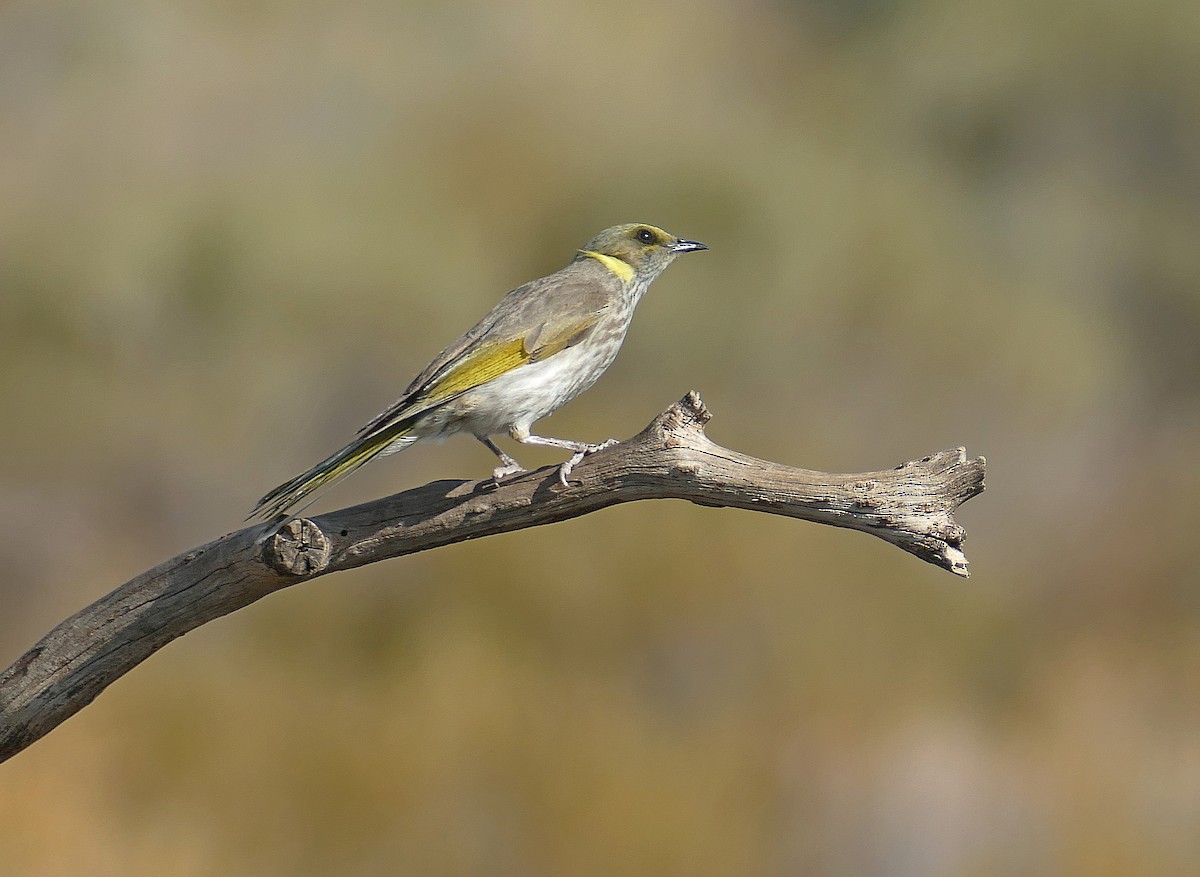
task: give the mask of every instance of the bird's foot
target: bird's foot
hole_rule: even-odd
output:
[[[569,486],[569,476],[576,465],[586,456],[619,444],[619,439],[610,439],[601,443],[584,445],[582,449],[575,452],[572,457],[560,465],[558,475],[559,481],[564,488]]]
[[[493,470],[492,478],[495,483],[499,483],[504,479],[514,475],[520,474],[526,471],[520,464],[510,458],[508,461]]]

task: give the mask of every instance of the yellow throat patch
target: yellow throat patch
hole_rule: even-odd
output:
[[[596,259],[612,273],[625,283],[631,283],[635,276],[634,268],[621,259],[598,252],[583,250],[583,255]]]

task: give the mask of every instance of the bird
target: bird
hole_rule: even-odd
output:
[[[259,500],[247,519],[270,520],[293,510],[312,495],[374,459],[401,451],[424,439],[438,439],[463,432],[475,436],[500,460],[491,477],[496,483],[526,470],[491,438],[505,433],[520,444],[562,448],[573,455],[558,467],[558,481],[567,488],[572,470],[585,456],[617,443],[615,439],[597,444],[533,434],[532,426],[591,387],[613,362],[625,338],[636,307],[652,282],[681,254],[709,249],[704,243],[680,238],[648,223],[629,223],[606,228],[584,245],[563,269],[510,290],[479,323],[442,351],[409,385],[394,403],[360,429],[355,439],[310,469],[277,486]]]

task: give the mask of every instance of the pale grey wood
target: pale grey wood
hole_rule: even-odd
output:
[[[676,498],[710,506],[742,508],[863,530],[958,575],[969,575],[962,547],[966,532],[952,517],[957,507],[984,489],[984,458],[967,460],[962,448],[944,451],[890,470],[849,475],[815,472],[757,459],[716,445],[703,432],[710,415],[694,391],[661,414],[640,435],[588,457],[575,468],[569,489],[560,487],[555,466],[528,473],[496,485],[488,481],[440,481],[365,504],[273,528],[261,524],[232,533],[150,569],[64,621],[0,675],[0,762],[21,751],[92,701],[107,686],[174,638],[292,584],[326,574],[457,542],[568,519],[620,503],[646,499]]]

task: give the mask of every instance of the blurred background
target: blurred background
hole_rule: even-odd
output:
[[[865,535],[743,512],[653,501],[373,566],[288,590],[174,642],[53,733],[0,768],[0,857],[10,875],[611,875],[1189,875],[1200,872],[1200,569],[1188,515],[1200,497],[1200,5],[1193,2],[898,0],[320,3],[17,1],[0,6],[0,527],[0,665],[7,665],[63,618],[150,566],[236,528],[262,493],[339,446],[508,288],[562,266],[595,231],[621,221],[649,221],[713,247],[677,263],[644,299],[621,357],[597,387],[543,425],[547,433],[594,440],[631,435],[693,386],[713,410],[712,439],[769,460],[832,471],[878,470],[956,444],[989,458],[988,492],[960,510],[974,577],[965,582]],[[486,477],[493,458],[461,438],[374,464],[321,500],[327,510],[442,478]],[[561,458],[522,449],[521,460],[543,466]]]

